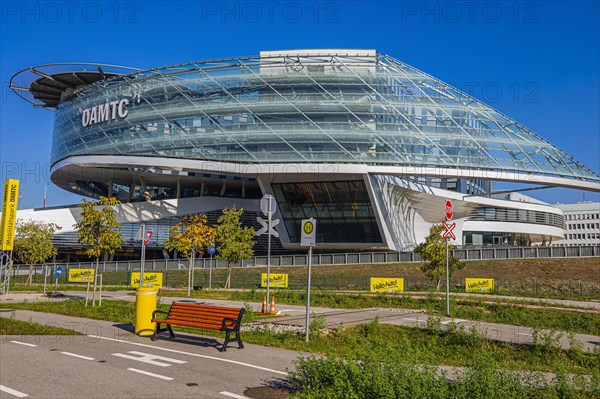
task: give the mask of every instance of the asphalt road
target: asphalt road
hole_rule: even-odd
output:
[[[96,320],[22,310],[0,311],[0,317],[8,317],[77,330],[84,336],[1,336],[0,341],[0,398],[30,397],[35,398],[242,398],[277,397],[251,395],[252,388],[276,386],[285,382],[287,368],[293,369],[293,361],[300,353],[288,350],[264,347],[245,343],[245,349],[239,350],[234,342],[224,354],[216,348],[224,339],[180,333],[176,341],[165,339],[153,342],[148,337],[139,337],[132,333],[131,326]],[[368,322],[376,317],[383,323],[416,327],[426,327],[428,315],[412,310],[384,309],[330,309],[312,307],[314,314],[323,315],[328,326],[350,325]],[[442,325],[454,322],[469,328],[473,326],[492,339],[511,342],[530,343],[533,339],[531,328],[447,318],[441,318]],[[303,306],[282,305],[277,308],[287,316],[268,320],[271,323],[303,327],[305,322],[305,310]],[[230,306],[243,306],[241,302],[180,298],[161,298],[161,302],[168,303],[174,300],[182,300]],[[600,345],[600,337],[596,335],[574,334],[587,351]],[[107,293],[106,299],[134,300],[136,298],[123,292]],[[564,348],[570,345],[564,336],[561,342]],[[254,302],[253,307],[257,310],[261,305]],[[73,292],[76,297],[82,294]]]
[[[155,342],[124,332],[110,338],[111,331],[103,330],[105,336],[90,335],[82,336],[3,336],[0,342],[0,398],[30,397],[36,398],[246,398],[244,392],[249,388],[275,386],[285,381],[287,368],[292,368],[297,352],[245,344],[243,351],[231,346],[225,353],[218,352],[214,338],[180,334],[179,341],[161,340]]]

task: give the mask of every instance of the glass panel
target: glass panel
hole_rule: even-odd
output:
[[[143,71],[83,88],[76,96],[60,104],[56,113],[52,150],[52,163],[73,155],[101,155],[130,154],[187,159],[264,163],[279,162],[339,162],[383,165],[442,166],[523,172],[599,181],[593,172],[528,129],[479,101],[430,76],[390,57],[373,54],[357,57],[341,54],[326,57],[307,54],[293,57],[293,66],[287,57],[264,59],[258,57],[205,62]],[[128,99],[127,117],[117,117],[114,110],[108,119],[101,117],[84,125],[84,111],[94,115],[120,99]],[[323,202],[327,193],[323,185],[314,185],[314,201]],[[479,192],[480,187],[471,187],[472,192]]]
[[[273,189],[285,225],[292,243],[300,242],[300,227],[302,218],[313,217],[317,219],[317,242],[326,243],[382,243],[381,237],[365,185],[363,181],[343,181],[335,182],[287,183],[273,184]]]

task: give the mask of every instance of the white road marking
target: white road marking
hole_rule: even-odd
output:
[[[280,371],[247,363],[204,355],[171,349],[133,342],[129,342],[112,338],[105,337],[92,335],[87,336],[91,338],[102,339],[120,343],[124,343],[143,347],[175,353],[183,354],[185,355],[207,359],[234,364],[242,366],[261,370],[277,374],[284,375],[288,373]]]
[[[421,322],[426,322],[426,320],[422,320],[417,318],[402,318],[402,320],[404,320],[418,323]]]
[[[78,358],[86,360],[95,360],[94,358],[77,354],[69,352],[61,352],[62,354]]]
[[[239,399],[249,399],[249,398],[245,396],[239,395],[225,391],[223,391],[219,393],[221,394],[232,398]]]
[[[29,395],[7,387],[2,385],[0,385],[0,391],[5,392],[16,397],[22,398],[26,397],[30,396]]]
[[[17,341],[9,341],[12,343],[18,344],[30,347],[37,347],[37,345],[23,342]]]
[[[167,380],[168,381],[173,380],[173,378],[149,372],[146,371],[133,368],[129,368],[126,370],[142,374],[148,376],[161,379],[163,380]]]
[[[441,322],[441,324],[445,325],[446,324],[450,324],[451,322],[458,323],[462,323],[469,322],[468,320],[458,319],[453,319],[451,320],[446,320]]]
[[[138,361],[149,364],[162,367],[168,367],[172,364],[155,361],[157,360],[161,360],[172,363],[179,364],[183,364],[188,363],[185,361],[164,357],[146,353],[134,351],[128,351],[128,353],[138,356],[134,356],[120,353],[114,353],[111,355],[132,360]]]

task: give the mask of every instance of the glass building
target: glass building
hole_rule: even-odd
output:
[[[65,64],[42,65],[21,71],[13,77],[10,87],[33,104],[56,111],[51,154],[51,181],[67,190],[92,197],[115,196],[123,202],[122,208],[153,209],[147,212],[135,212],[138,220],[124,217],[129,223],[158,222],[169,225],[185,214],[218,212],[226,204],[242,206],[253,215],[247,223],[254,226],[260,197],[272,193],[278,202],[280,245],[283,251],[298,249],[300,219],[312,217],[318,220],[317,239],[320,248],[336,250],[361,249],[409,250],[424,238],[432,224],[443,221],[445,199],[453,200],[458,245],[527,245],[562,238],[564,221],[561,210],[539,202],[496,198],[491,187],[494,180],[600,191],[600,178],[588,168],[519,123],[440,80],[375,50],[308,50],[262,51],[259,56],[194,62],[145,70],[100,64],[75,65]]]

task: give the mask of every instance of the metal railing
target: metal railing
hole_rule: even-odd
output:
[[[552,258],[594,257],[600,257],[600,245],[591,246],[503,247],[491,247],[465,248],[455,249],[452,253],[454,257],[464,260],[519,259]],[[363,253],[349,253],[313,254],[312,265],[332,265],[409,262],[421,262],[420,256],[413,252],[367,252]],[[145,261],[145,271],[189,269],[189,259],[160,259]],[[125,271],[127,272],[140,270],[141,262],[137,261],[105,261],[99,262],[99,272]],[[308,255],[287,255],[271,256],[271,266],[302,266],[307,265]],[[195,259],[195,268],[224,268],[228,266],[226,262],[213,259],[211,264],[209,258]],[[258,256],[240,262],[236,267],[263,267],[267,265],[267,256]],[[55,263],[63,268],[63,273],[67,273],[70,268],[95,268],[95,262],[73,262],[69,263]],[[13,276],[26,274],[30,271],[28,265],[19,264],[13,266]],[[34,265],[34,274],[43,274],[43,265]]]

